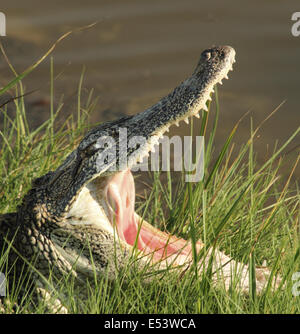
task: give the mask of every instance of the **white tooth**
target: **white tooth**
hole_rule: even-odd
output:
[[[142,163],[143,162],[143,158],[145,157],[138,157],[137,160],[138,163]],[[148,155],[148,154],[147,153],[147,155]]]
[[[203,110],[208,111],[208,108],[206,104],[204,104],[204,106],[202,108]]]
[[[178,128],[179,126],[179,121],[176,121],[175,124]]]
[[[158,139],[155,135],[155,137],[152,137],[150,145],[153,146],[157,145],[158,143]]]
[[[208,96],[207,100],[213,101],[212,100],[211,96]]]
[[[219,84],[222,85],[223,85],[222,81],[220,79]]]
[[[189,124],[189,119],[187,118],[183,120],[186,122],[184,123]]]
[[[227,79],[228,79],[228,76],[226,74],[224,78]]]
[[[214,93],[215,93],[214,89],[213,88],[211,92]]]
[[[200,115],[198,114],[193,115],[197,118],[200,118]]]

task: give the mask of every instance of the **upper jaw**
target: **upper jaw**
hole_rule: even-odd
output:
[[[143,159],[150,152],[170,126],[179,124],[179,122],[193,116],[199,117],[199,113],[201,109],[207,110],[206,102],[212,99],[210,94],[214,92],[213,88],[217,83],[222,84],[222,80],[228,78],[228,72],[232,70],[232,66],[235,60],[235,52],[233,48],[229,46],[219,46],[204,51],[194,73],[177,87],[169,94],[154,105],[146,110],[136,115],[113,122],[102,125],[95,129],[82,141],[81,146],[86,142],[91,143],[89,147],[97,151],[97,171],[99,174],[108,173],[112,173],[128,168],[132,168],[135,164]],[[105,156],[113,157],[107,164],[104,160]],[[211,54],[210,59],[203,59],[203,54]],[[91,137],[93,138],[92,144]]]
[[[89,132],[81,142],[78,147],[54,173],[54,182],[49,183],[48,192],[51,198],[61,198],[55,207],[59,207],[60,213],[67,213],[70,208],[83,188],[89,184],[92,180],[115,174],[127,168],[131,168],[148,154],[171,125],[178,125],[180,121],[185,120],[189,117],[194,116],[199,117],[200,109],[207,109],[206,104],[213,90],[214,85],[221,82],[232,68],[235,52],[231,47],[223,46],[205,50],[213,55],[207,60],[201,58],[193,74],[170,93],[156,104],[143,112],[134,116],[129,116],[115,121],[102,124]],[[142,138],[142,143],[137,142],[136,138]],[[61,196],[57,196],[52,192],[60,192]],[[126,136],[120,138],[121,131]]]

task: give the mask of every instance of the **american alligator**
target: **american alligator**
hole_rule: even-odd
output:
[[[65,275],[72,275],[78,284],[85,284],[87,278],[94,279],[95,275],[107,275],[112,281],[117,272],[128,264],[136,253],[133,268],[141,270],[150,264],[160,268],[177,267],[182,274],[192,263],[192,250],[191,243],[156,229],[135,213],[135,185],[130,169],[151,151],[158,140],[172,125],[193,116],[199,117],[200,109],[207,109],[206,103],[210,99],[215,85],[222,82],[232,68],[235,58],[235,50],[229,46],[219,46],[202,51],[200,59],[192,75],[184,81],[168,95],[150,108],[138,114],[102,124],[89,132],[75,149],[57,169],[33,181],[32,188],[25,196],[16,213],[3,214],[0,220],[0,250],[4,247],[5,240],[12,241],[9,258],[9,266],[16,263],[14,277],[19,277],[24,262],[32,268],[34,285],[39,289],[50,290],[46,283],[49,277],[58,279]],[[235,261],[218,250],[215,249],[212,280],[217,284],[222,281],[226,288],[230,287],[233,270],[240,272],[240,290],[247,292],[249,288],[248,266]],[[136,136],[142,136],[145,140],[143,144],[130,147],[118,140],[120,128],[127,129],[128,142]],[[261,292],[266,283],[269,273],[268,268],[256,268],[257,290]],[[197,251],[203,249],[203,243],[198,240]],[[207,260],[212,251],[207,252]],[[202,270],[201,264],[198,271]]]

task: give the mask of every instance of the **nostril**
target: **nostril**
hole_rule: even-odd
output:
[[[211,52],[209,51],[204,51],[202,54],[202,58],[205,60],[209,60],[211,57]]]

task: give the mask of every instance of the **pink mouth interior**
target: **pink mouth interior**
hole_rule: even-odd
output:
[[[110,206],[110,220],[117,230],[119,238],[132,246],[136,245],[139,250],[146,254],[151,254],[152,261],[156,262],[167,259],[176,264],[183,264],[191,259],[191,245],[186,240],[177,238],[161,231],[155,228],[140,218],[134,211],[135,203],[135,187],[133,177],[129,169],[113,175],[108,182],[105,192],[107,200]]]

